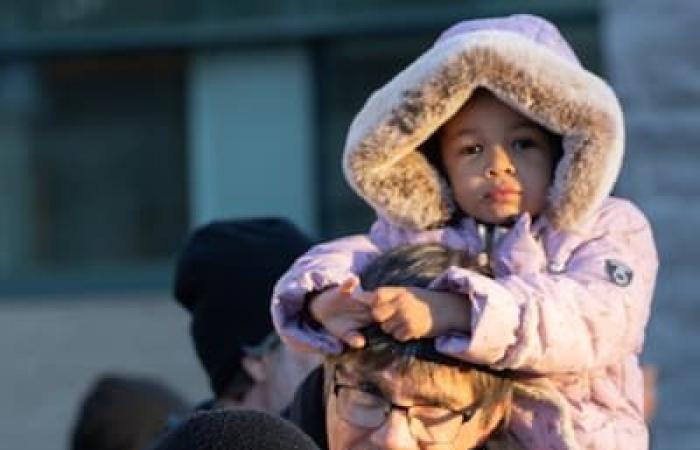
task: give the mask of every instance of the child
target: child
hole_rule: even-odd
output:
[[[285,340],[296,347],[339,354],[343,343],[358,348],[365,344],[357,329],[374,320],[399,340],[435,336],[437,351],[474,363],[533,373],[562,393],[580,449],[644,449],[649,447],[642,409],[643,383],[638,361],[657,271],[657,257],[649,224],[640,211],[628,201],[608,197],[620,169],[623,150],[622,114],[616,96],[604,82],[584,68],[553,25],[538,17],[520,15],[462,22],[447,30],[425,54],[371,96],[350,127],[344,155],[344,171],[351,185],[380,215],[368,236],[356,236],[317,246],[297,261],[276,286],[272,308],[275,325]],[[367,293],[359,289],[356,275],[379,253],[402,244],[434,242],[465,251],[490,270],[493,277],[453,266],[432,283],[431,290],[386,286]],[[557,439],[552,413],[536,401],[519,401],[513,408],[510,429],[528,449],[572,448]]]

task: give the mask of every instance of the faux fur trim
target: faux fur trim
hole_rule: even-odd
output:
[[[563,137],[564,155],[556,170],[546,213],[554,229],[571,229],[591,215],[609,194],[620,170],[624,137],[621,108],[615,95],[604,81],[572,62],[516,33],[487,30],[452,36],[439,42],[370,97],[351,125],[345,145],[343,167],[348,182],[378,213],[394,224],[416,230],[427,229],[443,225],[451,216],[455,208],[446,182],[417,148],[462,107],[476,88],[483,87],[523,114]]]

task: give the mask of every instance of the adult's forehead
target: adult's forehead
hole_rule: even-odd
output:
[[[417,405],[424,404],[437,404],[456,409],[465,407],[473,403],[474,395],[472,384],[473,378],[470,373],[454,367],[422,362],[407,366],[396,363],[382,369],[374,369],[350,362],[337,367],[339,377],[344,381],[355,383],[371,383],[377,386],[387,398],[400,403],[409,401]]]

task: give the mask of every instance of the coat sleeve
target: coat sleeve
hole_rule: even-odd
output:
[[[315,246],[296,261],[277,283],[274,289],[271,307],[273,323],[278,333],[285,342],[295,349],[303,351],[317,351],[336,354],[342,350],[342,345],[339,340],[322,329],[314,329],[302,320],[301,314],[305,299],[308,294],[338,285],[353,275],[357,276],[362,270],[380,252],[367,235],[355,235]]]
[[[600,210],[591,236],[575,249],[560,273],[540,271],[507,275],[502,278],[492,279],[464,269],[450,268],[434,283],[434,287],[465,294],[472,303],[471,332],[467,335],[440,336],[436,344],[439,351],[473,362],[503,368],[526,370],[541,373],[567,372],[606,366],[622,357],[640,350],[653,294],[658,262],[650,226],[640,211],[630,203],[621,201]]]

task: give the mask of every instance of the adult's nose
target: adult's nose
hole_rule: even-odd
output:
[[[501,176],[514,176],[516,173],[516,169],[513,161],[507,150],[502,145],[494,145],[487,152],[487,157],[486,161],[485,174],[486,178],[497,178]]]
[[[389,450],[415,450],[419,449],[417,441],[411,434],[407,416],[403,411],[396,410],[392,410],[383,425],[374,431],[371,436],[371,441],[378,449]]]

